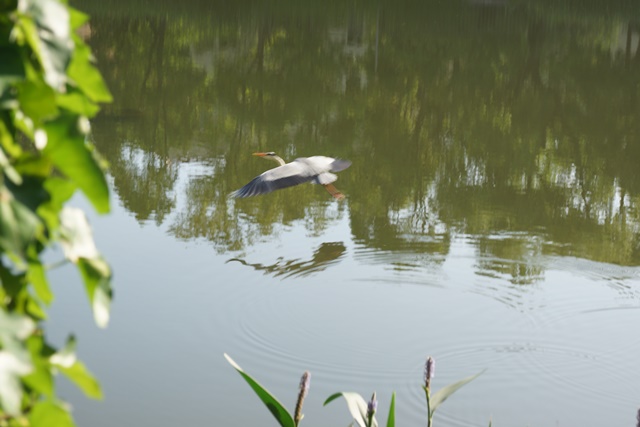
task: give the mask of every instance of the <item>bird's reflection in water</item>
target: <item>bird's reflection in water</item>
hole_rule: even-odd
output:
[[[271,274],[276,277],[283,277],[283,278],[307,276],[325,269],[332,264],[336,264],[346,251],[345,245],[341,242],[324,242],[314,252],[313,257],[309,260],[303,260],[297,259],[285,260],[280,257],[276,263],[269,265],[264,265],[260,263],[250,263],[243,259],[235,258],[229,259],[226,263],[235,261],[247,266],[253,267],[256,271],[263,271],[267,274]]]

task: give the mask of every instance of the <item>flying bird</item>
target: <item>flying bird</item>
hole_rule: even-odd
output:
[[[338,200],[342,200],[346,197],[331,184],[338,179],[334,172],[339,172],[351,166],[351,161],[323,156],[302,157],[287,163],[273,152],[259,152],[252,155],[278,162],[280,166],[269,170],[258,176],[241,188],[231,193],[231,197],[240,198],[250,197],[309,182],[323,185],[332,196]]]

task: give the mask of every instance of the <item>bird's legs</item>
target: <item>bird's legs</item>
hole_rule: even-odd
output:
[[[327,191],[336,199],[338,200],[342,200],[345,198],[344,194],[339,191],[336,187],[331,184],[325,184],[324,186]]]

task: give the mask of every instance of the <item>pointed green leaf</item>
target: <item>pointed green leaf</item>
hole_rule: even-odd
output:
[[[20,108],[29,118],[33,120],[36,124],[48,118],[52,118],[58,114],[58,109],[56,105],[56,98],[54,90],[43,81],[39,81],[35,79],[31,79],[17,85],[18,95],[18,100],[20,104]]]
[[[41,222],[35,214],[23,204],[17,201],[6,187],[0,187],[0,218],[3,218],[0,222],[0,248],[13,253],[18,256],[23,257],[27,247],[35,238],[42,226]]]
[[[389,412],[386,427],[395,427],[395,397],[396,395],[394,391],[392,394]]]
[[[64,4],[54,1],[24,1],[25,13],[18,22],[24,33],[26,39],[33,50],[44,71],[45,80],[55,91],[62,91],[67,80],[66,71],[74,46],[71,38],[69,14]]]
[[[38,215],[45,221],[49,229],[58,229],[60,221],[59,217],[65,202],[70,199],[77,188],[76,184],[70,180],[59,177],[50,177],[44,181],[44,188],[50,196],[49,200],[41,204],[37,210]]]
[[[50,363],[55,366],[66,376],[80,388],[86,395],[95,399],[102,399],[103,395],[99,384],[86,368],[83,363],[78,360],[76,354],[76,342],[74,336],[70,336],[64,348],[51,355],[50,359]]]
[[[75,30],[86,23],[89,19],[88,15],[74,8],[69,6],[68,9],[70,15],[71,29]]]
[[[0,174],[4,172],[6,175],[14,184],[19,185],[22,183],[22,178],[20,174],[16,170],[5,155],[4,150],[0,146]]]
[[[100,386],[98,382],[87,369],[83,363],[77,360],[70,368],[60,367],[60,371],[79,387],[88,397],[99,400],[103,398],[103,394]]]
[[[95,322],[99,327],[104,328],[108,325],[110,307],[112,296],[112,291],[110,282],[111,278],[111,271],[109,265],[101,258],[88,259],[84,258],[79,258],[77,265],[83,278],[94,316]]]
[[[77,91],[70,91],[69,93],[57,95],[57,105],[74,113],[91,117],[95,116],[100,109],[98,105],[90,100],[83,94]]]
[[[242,369],[232,358],[225,353],[224,356],[226,359],[246,381],[282,427],[295,427],[295,423],[292,416],[276,398],[261,385],[245,372]]]
[[[470,376],[450,385],[446,386],[439,390],[435,394],[431,396],[431,410],[432,414],[435,412],[439,405],[441,405],[445,400],[459,389],[479,376],[484,373],[484,369],[483,371],[477,374]]]
[[[52,122],[48,122],[44,127],[48,141],[43,153],[51,158],[56,167],[76,184],[82,190],[98,212],[105,213],[109,211],[109,191],[105,176],[103,171],[93,154],[93,149],[85,141],[85,137],[78,128],[77,118],[73,116],[62,116]]]
[[[67,71],[70,78],[74,81],[78,88],[84,92],[93,102],[112,102],[112,97],[98,69],[91,64],[92,56],[88,46],[83,44],[76,46],[72,60]]]
[[[23,288],[26,284],[25,277],[24,273],[13,274],[11,270],[2,264],[0,259],[0,282],[4,291],[7,295],[11,297],[15,297]]]
[[[28,375],[22,378],[25,383],[34,390],[49,397],[53,396],[54,390],[54,382],[53,377],[48,359],[48,347],[44,346],[44,340],[43,336],[34,336],[28,338],[27,345],[31,355],[31,359],[34,366],[33,371]]]
[[[337,392],[327,398],[322,406],[324,406],[339,397],[343,397],[347,403],[348,409],[356,423],[361,427],[367,427],[367,410],[368,408],[367,403],[362,396],[354,392]],[[377,422],[374,417],[372,421],[373,426],[377,427]]]
[[[61,405],[50,401],[41,401],[36,404],[29,415],[30,427],[76,427],[69,411]]]
[[[53,299],[53,295],[49,287],[44,268],[38,259],[37,260],[28,262],[27,277],[28,282],[31,283],[38,297],[43,302],[48,305],[50,304]]]

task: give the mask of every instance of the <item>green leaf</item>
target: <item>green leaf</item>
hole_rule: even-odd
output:
[[[89,16],[82,12],[69,6],[68,9],[70,15],[71,29],[75,30],[85,24],[89,20]]]
[[[32,371],[32,366],[27,358],[22,357],[14,352],[4,350],[0,350],[0,402],[5,411],[12,415],[16,415],[20,413],[20,404],[22,396],[22,388],[20,382],[20,377],[28,374]]]
[[[295,427],[295,423],[292,416],[277,399],[262,386],[250,376],[242,370],[242,368],[225,353],[224,356],[229,363],[234,367],[250,386],[276,419],[282,427]]]
[[[395,427],[395,397],[396,395],[394,391],[392,394],[388,417],[386,427]]]
[[[58,229],[60,221],[59,217],[65,202],[69,200],[77,188],[76,184],[70,180],[59,177],[50,177],[44,181],[44,187],[50,197],[48,201],[40,205],[37,210],[38,215],[45,221],[49,229]]]
[[[44,179],[50,176],[52,171],[52,165],[51,160],[32,153],[25,153],[16,159],[14,165],[17,172],[23,175],[30,175]]]
[[[88,46],[83,44],[77,46],[70,64],[67,71],[69,76],[78,88],[82,90],[93,102],[111,102],[113,99],[98,69],[91,64],[92,56]]]
[[[56,167],[69,178],[77,184],[99,213],[105,213],[109,211],[109,191],[104,172],[96,160],[90,148],[85,142],[85,136],[79,132],[76,118],[72,116],[62,116],[53,122],[47,123],[44,127],[48,138],[48,142],[43,152],[46,155],[50,156]]]
[[[33,369],[28,352],[24,347],[21,341],[25,340],[35,330],[35,324],[30,318],[13,314],[9,314],[0,308],[0,341],[3,347],[0,351],[0,402],[4,410],[11,415],[16,415],[20,413],[20,406],[22,395],[22,389],[20,381],[20,377],[29,374]]]
[[[53,301],[53,295],[50,289],[46,276],[44,267],[39,260],[28,261],[27,274],[27,281],[32,284],[37,296],[43,302],[48,305]]]
[[[71,38],[69,14],[65,5],[58,1],[22,0],[25,6],[25,15],[18,20],[18,24],[23,31],[25,37],[35,54],[44,71],[45,82],[57,91],[62,91],[67,80],[66,70],[69,63],[74,46]]]
[[[68,93],[58,95],[57,100],[58,107],[59,106],[66,109],[71,112],[89,117],[92,117],[96,115],[100,109],[98,105],[90,100],[83,94],[77,91],[71,91]]]
[[[11,270],[4,266],[0,259],[0,283],[6,294],[11,297],[15,297],[23,288],[26,284],[25,278],[25,274],[21,273],[15,274],[11,272]]]
[[[68,368],[59,367],[60,371],[79,387],[87,396],[96,399],[103,399],[103,394],[98,382],[90,373],[82,362],[78,361]]]
[[[80,258],[77,264],[83,278],[94,316],[94,320],[99,327],[104,328],[108,325],[110,307],[112,296],[112,291],[110,282],[111,276],[111,271],[109,265],[101,258],[90,259]]]
[[[35,214],[25,206],[16,200],[6,187],[0,187],[0,218],[3,218],[0,222],[0,248],[12,253],[23,258],[27,247],[35,238],[42,226],[41,222]]]
[[[73,335],[68,340],[64,348],[54,354],[50,358],[51,364],[55,366],[66,376],[73,382],[88,396],[95,399],[102,399],[103,395],[99,384],[87,369],[84,364],[77,359],[75,351],[76,344]]]
[[[25,72],[24,65],[20,56],[19,50],[14,46],[0,46],[0,89],[21,80],[25,77]]]
[[[97,258],[99,254],[94,242],[92,231],[85,214],[81,209],[69,207],[64,207],[60,214],[60,226],[61,242],[65,257],[76,264],[80,258],[92,259]]]
[[[34,366],[33,371],[28,375],[22,378],[25,383],[34,390],[49,397],[53,396],[54,390],[54,381],[47,355],[48,348],[44,344],[44,338],[41,336],[33,336],[28,339],[27,344],[31,355],[31,359]]]
[[[479,376],[484,373],[484,369],[483,371],[477,374],[470,376],[450,385],[446,386],[439,390],[435,394],[431,396],[431,410],[432,414],[435,412],[439,405],[441,405],[445,400],[459,389]]]
[[[332,401],[342,396],[346,401],[348,409],[356,423],[361,427],[367,427],[367,413],[368,405],[364,398],[356,392],[337,392],[327,398],[322,406],[325,406]],[[377,427],[377,422],[375,418],[373,418],[372,423],[374,427]]]
[[[42,81],[30,79],[16,85],[18,92],[18,100],[20,104],[20,109],[37,124],[49,118],[55,117],[58,113],[58,109],[56,103],[56,99],[54,90]]]
[[[6,156],[1,146],[0,149],[0,174],[4,172],[7,176],[14,184],[19,185],[22,183],[22,178],[16,170],[11,164],[9,160]]]
[[[41,401],[35,405],[29,415],[30,427],[76,427],[70,413],[66,408],[59,404],[51,401]]]
[[[43,320],[47,318],[46,312],[43,310],[38,301],[33,298],[29,295],[26,301],[25,312],[33,318],[37,320]]]

